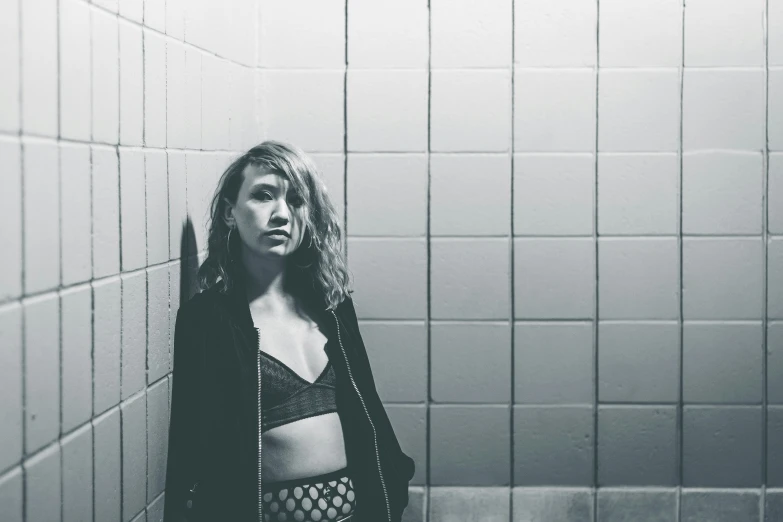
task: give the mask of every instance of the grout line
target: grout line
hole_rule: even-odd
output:
[[[760,506],[760,520],[764,521],[766,517],[766,502],[767,484],[769,479],[768,460],[769,441],[768,436],[768,376],[769,366],[768,353],[769,349],[768,340],[768,321],[769,265],[769,156],[770,149],[769,144],[769,0],[766,0],[763,15],[763,30],[765,61],[765,80],[764,84],[765,102],[765,139],[763,151],[762,196],[762,244],[763,260],[762,314],[762,389],[761,428],[761,491],[759,500]]]
[[[598,489],[599,485],[598,466],[599,451],[598,434],[599,413],[598,404],[599,380],[599,370],[598,357],[600,296],[599,292],[600,266],[598,226],[598,204],[599,178],[598,174],[599,164],[599,135],[600,117],[599,110],[600,74],[600,0],[596,0],[596,32],[595,36],[596,48],[594,72],[595,90],[595,136],[593,154],[594,169],[593,214],[593,228],[592,235],[595,249],[594,266],[595,275],[594,284],[594,317],[591,322],[592,328],[592,355],[593,399],[592,409],[593,421],[592,430],[593,442],[592,479],[591,492],[593,521],[599,520],[598,499]]]
[[[425,452],[426,456],[425,469],[423,509],[423,516],[425,521],[429,521],[431,510],[431,474],[432,422],[431,417],[432,407],[432,298],[431,283],[432,261],[431,214],[431,182],[432,100],[432,9],[431,0],[427,0],[427,92],[427,143],[426,150],[427,172],[427,205],[426,210],[427,216],[425,236],[426,246],[426,288],[427,310],[425,321],[427,359],[427,393],[425,405]]]
[[[344,31],[345,29],[344,61],[345,65],[343,75],[343,150],[341,151],[343,155],[343,211],[344,240],[343,248],[347,265],[348,262],[348,180],[348,114],[347,110],[348,98],[348,91],[347,87],[348,79],[348,69],[349,65],[348,52],[349,47],[348,42],[349,31],[348,20],[349,13],[348,0],[345,0],[344,14],[345,18]]]
[[[19,56],[18,61],[20,86],[18,94],[19,106],[19,130],[17,134],[19,138],[20,170],[20,187],[21,203],[20,207],[21,221],[21,295],[25,295],[27,285],[26,281],[27,277],[26,264],[27,260],[26,251],[25,196],[25,144],[22,139],[24,126],[24,104],[23,71],[24,65],[23,14],[23,7],[22,0],[17,0],[17,15],[19,31]],[[26,352],[27,346],[26,333],[27,315],[25,307],[21,305],[21,368],[22,372],[21,381],[21,435],[22,459],[20,464],[22,487],[22,519],[27,521],[27,511],[28,489],[27,483],[28,473],[24,463],[27,458],[27,434],[28,428],[26,407],[27,401],[27,361]]]
[[[678,69],[679,79],[679,96],[678,159],[678,186],[677,217],[678,233],[677,237],[678,245],[678,295],[678,393],[676,417],[677,442],[675,448],[675,458],[677,469],[676,494],[675,498],[676,512],[676,520],[682,520],[682,495],[684,472],[683,446],[684,442],[684,308],[684,245],[683,222],[683,156],[684,152],[683,141],[684,83],[685,69],[685,0],[681,1],[681,36],[680,43],[681,61]]]
[[[516,362],[515,351],[516,347],[515,338],[515,282],[514,269],[515,259],[514,220],[515,160],[515,73],[516,69],[515,40],[516,36],[515,19],[515,8],[516,2],[512,0],[510,21],[511,25],[511,95],[510,156],[510,189],[509,261],[510,333],[510,399],[509,432],[510,437],[509,464],[509,522],[514,522],[514,497],[513,493],[515,484],[515,431],[514,427],[515,421],[515,374]]]

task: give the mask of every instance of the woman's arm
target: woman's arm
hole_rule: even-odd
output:
[[[164,522],[185,522],[194,518],[189,516],[191,508],[187,507],[191,489],[197,478],[196,464],[198,432],[198,384],[197,379],[198,363],[198,340],[194,332],[196,325],[186,304],[178,309],[175,327],[172,392],[164,505]]]

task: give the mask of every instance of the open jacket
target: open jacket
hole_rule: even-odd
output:
[[[228,521],[235,522],[264,521],[259,490],[261,462],[263,455],[259,425],[262,397],[259,391],[260,337],[265,334],[254,326],[243,288],[237,285],[226,294],[213,287],[195,295],[178,309],[175,329],[172,391],[164,515],[164,522]],[[326,350],[336,374],[336,404],[344,435],[346,454],[357,498],[356,512],[352,520],[359,522],[399,522],[408,501],[408,486],[415,469],[414,461],[402,451],[376,389],[352,300],[348,297],[333,310],[322,310],[316,320],[329,340]]]

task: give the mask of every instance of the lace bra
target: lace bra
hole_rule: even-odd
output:
[[[314,382],[307,381],[280,360],[263,351],[261,352],[265,364],[261,364],[262,380],[262,416],[261,433],[278,426],[306,418],[337,411],[335,396],[336,377],[330,360],[326,365],[321,373]]]

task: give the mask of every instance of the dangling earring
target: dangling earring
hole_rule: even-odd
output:
[[[227,243],[226,241],[228,256],[229,260],[233,261],[233,258],[231,250],[230,240],[231,236],[231,232],[233,231],[234,227],[229,227],[229,232],[227,238]]]

